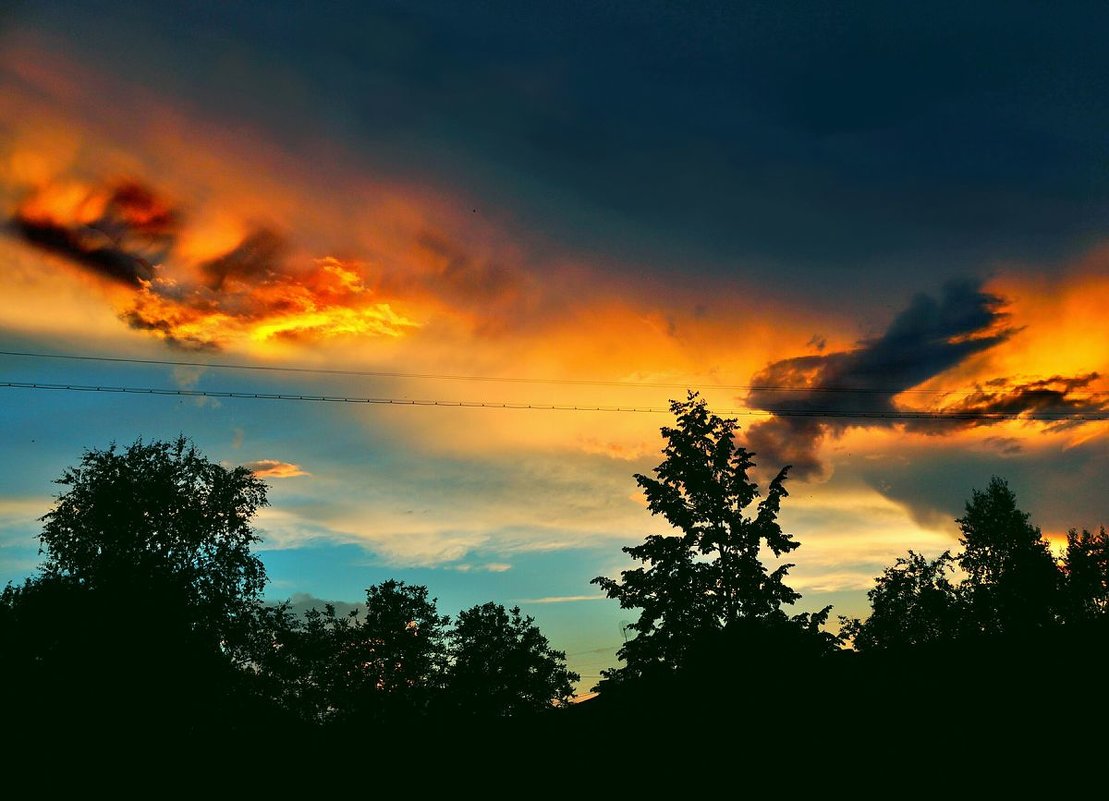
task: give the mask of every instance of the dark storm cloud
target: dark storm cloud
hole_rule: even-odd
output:
[[[288,244],[282,236],[269,228],[258,228],[246,236],[241,243],[229,252],[202,264],[200,269],[207,279],[207,287],[214,292],[219,292],[228,280],[247,282],[263,280],[280,268],[288,249]]]
[[[180,334],[179,323],[164,316],[151,315],[140,305],[121,313],[120,319],[134,330],[146,332],[156,336],[172,348],[189,352],[214,352],[221,349],[214,340],[208,338]]]
[[[856,350],[796,357],[773,363],[751,379],[760,388],[750,392],[746,403],[755,408],[811,415],[888,415],[898,412],[893,397],[957,365],[966,358],[1002,342],[1011,335],[1000,297],[983,292],[976,283],[964,282],[945,285],[940,301],[920,293],[879,338],[863,341]],[[747,436],[749,447],[772,464],[793,463],[796,477],[818,476],[822,469],[815,450],[826,432],[852,425],[889,424],[883,420],[842,419],[793,416],[779,417],[751,426]]]
[[[1098,374],[1073,377],[1058,376],[1018,384],[1004,378],[994,379],[962,398],[947,403],[944,398],[925,395],[915,399],[929,412],[943,413],[946,418],[898,419],[894,416],[903,411],[895,397],[964,362],[967,358],[1002,343],[1013,334],[1000,297],[984,292],[976,282],[946,284],[939,301],[921,293],[896,317],[882,337],[862,341],[855,350],[791,358],[772,363],[753,378],[747,404],[784,415],[749,427],[747,446],[770,464],[793,464],[795,477],[818,477],[824,470],[816,452],[824,436],[852,427],[898,426],[939,436],[960,428],[993,424],[1009,416],[1024,414],[1046,419],[1045,427],[1052,430],[1083,424],[1080,416],[1104,413],[1109,407],[1107,394],[1086,391]]]
[[[955,533],[954,519],[962,513],[973,489],[984,489],[993,474],[1006,479],[1017,495],[1018,505],[1032,514],[1032,523],[1057,534],[1073,527],[1092,529],[1108,521],[1103,479],[1109,469],[1109,451],[1100,440],[1091,440],[1073,447],[1042,454],[1032,460],[1004,450],[968,451],[965,446],[914,451],[912,459],[899,459],[895,453],[880,459],[848,460],[837,464],[837,474],[846,479],[856,475],[880,493],[903,506],[916,522],[927,527],[942,527]]]
[[[50,202],[48,189],[30,197],[17,208],[10,222],[14,231],[27,242],[64,258],[105,278],[137,287],[154,276],[154,263],[164,255],[173,242],[179,223],[179,213],[148,187],[136,181],[125,181],[110,187],[81,190],[85,198],[76,210]],[[81,207],[93,209],[91,214],[66,215],[67,211],[83,211]]]
[[[1077,251],[1103,232],[1109,215],[1109,90],[1108,5],[1101,3],[1040,4],[1015,0],[1004,3],[655,3],[378,3],[353,6],[284,4],[106,4],[39,12],[38,25],[64,31],[75,48],[220,116],[249,119],[296,151],[310,152],[316,141],[343,141],[377,170],[415,172],[513,211],[530,230],[610,255],[720,274],[784,266],[827,296],[852,290],[845,278],[874,280],[869,293],[889,300],[905,290],[888,265],[936,265],[942,279],[993,258],[1055,258]]]

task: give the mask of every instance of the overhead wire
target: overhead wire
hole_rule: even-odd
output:
[[[237,399],[431,407],[638,413],[671,413],[670,408],[621,405],[612,406],[509,402],[473,401],[332,395],[315,395],[291,393],[274,393],[82,384],[5,381],[0,383],[0,388],[101,393]],[[833,409],[797,409],[768,407],[760,409],[729,409],[716,412],[722,416],[807,417],[858,419],[930,420],[990,420],[1099,421],[1109,419],[1109,412],[921,412],[901,410],[887,411],[849,411]]]
[[[278,373],[328,375],[338,376],[499,383],[642,388],[685,389],[691,386],[687,383],[620,380],[548,378],[542,377],[475,375],[284,366],[202,361],[196,361],[32,352],[26,351],[0,350],[0,356],[34,359],[48,359],[157,366],[185,367]],[[966,391],[839,386],[825,387],[765,384],[734,384],[697,382],[697,386],[708,389],[725,389],[760,392],[836,393],[886,395],[896,394],[951,395],[970,394]]]

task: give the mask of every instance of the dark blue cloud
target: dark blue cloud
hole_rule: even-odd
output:
[[[962,513],[973,489],[984,489],[993,474],[1005,478],[1016,493],[1020,507],[1031,513],[1033,524],[1057,535],[1072,527],[1094,530],[1109,519],[1104,491],[1097,491],[1109,466],[1109,451],[1096,439],[1073,447],[1028,458],[1004,449],[984,452],[970,452],[963,446],[955,452],[942,448],[914,452],[912,460],[900,459],[893,455],[878,459],[845,459],[837,465],[837,474],[848,480],[855,475],[885,496],[903,506],[918,523],[927,527],[943,526],[955,534],[954,519]]]
[[[779,416],[749,427],[746,444],[769,465],[792,464],[795,477],[818,477],[824,470],[817,451],[823,438],[851,427],[901,427],[929,434],[948,434],[966,427],[995,424],[1008,416],[1030,413],[1048,418],[1046,427],[1056,430],[1085,423],[1076,415],[1105,417],[1109,396],[1089,389],[1098,374],[1015,382],[1001,376],[957,399],[924,395],[914,404],[925,416],[899,420],[903,413],[898,396],[1012,337],[1002,298],[983,291],[976,282],[947,283],[939,300],[919,293],[879,337],[862,341],[853,350],[789,358],[772,363],[751,379],[754,388],[745,400],[750,407],[778,412]]]

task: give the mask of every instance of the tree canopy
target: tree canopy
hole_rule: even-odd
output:
[[[963,624],[963,611],[957,586],[949,577],[955,568],[955,559],[948,550],[932,561],[910,549],[906,557],[900,557],[875,580],[875,585],[868,593],[872,613],[864,624],[857,620],[844,620],[845,635],[853,637],[855,647],[862,651],[884,648],[898,649],[951,640]]]
[[[994,476],[984,490],[973,490],[962,517],[956,518],[964,550],[955,555],[947,551],[932,561],[912,551],[884,571],[868,594],[872,612],[865,621],[845,620],[845,630],[859,650],[899,649],[931,643],[997,637],[1034,635],[1068,623],[1087,623],[1103,619],[1109,607],[1109,538],[1103,528],[1098,532],[1070,530],[1062,559],[1056,559],[1038,527],[1029,522],[1030,515],[1017,506],[1015,494],[1003,479]],[[957,566],[963,572],[958,582],[951,580]]]
[[[448,671],[448,689],[452,707],[466,714],[487,717],[504,717],[541,712],[559,704],[566,704],[573,695],[573,685],[581,676],[566,669],[564,652],[553,650],[530,616],[523,616],[518,606],[508,610],[502,605],[490,602],[462,611],[452,632],[451,665]]]
[[[57,481],[65,488],[43,518],[41,575],[0,591],[0,687],[8,688],[7,708],[93,734],[110,717],[135,732],[196,740],[256,736],[274,722],[289,732],[327,732],[338,741],[373,732],[397,742],[433,723],[457,722],[473,731],[511,719],[537,723],[537,713],[568,705],[579,677],[522,610],[491,602],[464,610],[452,624],[425,587],[391,579],[367,588],[364,605],[340,616],[331,604],[294,618],[287,607],[262,603],[266,572],[251,548],[258,540],[250,521],[266,500],[266,486],[248,470],[214,464],[183,439],[89,451]],[[792,715],[812,713],[815,688],[843,678],[872,711],[884,709],[892,683],[909,674],[923,681],[957,660],[966,698],[993,692],[999,709],[1035,673],[1089,663],[1101,651],[1109,619],[1109,535],[1071,529],[1065,554],[1058,561],[1003,479],[995,478],[968,501],[958,523],[963,551],[930,559],[911,551],[883,572],[868,595],[873,611],[865,621],[843,621],[859,653],[823,659],[844,641],[824,630],[829,610],[790,615],[784,610],[801,596],[786,584],[790,563],[768,568],[761,559],[789,555],[799,544],[778,522],[789,467],[778,470],[763,497],[753,478],[754,455],[736,443],[736,422],[712,414],[697,394],[671,405],[676,423],[663,427],[663,459],[651,475],[635,474],[650,511],[672,527],[622,550],[641,565],[592,580],[621,605],[641,612],[619,656],[625,666],[603,672],[602,699],[612,688],[618,715],[645,706],[666,716],[665,699],[682,697],[670,711],[696,710],[707,719],[758,720],[786,736]],[[16,697],[11,688],[42,687],[41,696]],[[590,720],[589,704],[563,720]],[[834,715],[836,698],[820,708]]]
[[[174,441],[136,442],[122,450],[114,444],[103,450],[86,450],[78,465],[67,469],[56,482],[66,488],[44,516],[40,550],[44,577],[68,577],[87,589],[171,596],[190,613],[193,629],[225,642],[240,639],[267,580],[263,563],[250,549],[259,540],[250,523],[257,510],[267,504],[266,485],[245,467],[226,468],[207,459],[183,436]]]
[[[332,605],[309,610],[300,621],[290,616],[285,606],[268,610],[270,639],[258,642],[255,665],[268,691],[283,708],[310,723],[337,722],[349,727],[365,723],[399,723],[443,715],[491,719],[525,716],[569,703],[579,676],[566,668],[564,652],[554,650],[531,617],[491,601],[462,612],[452,627],[449,618],[440,614],[426,587],[388,580],[366,590],[366,605],[341,616]]]
[[[1015,495],[1003,479],[993,476],[985,490],[973,490],[971,499],[966,503],[964,515],[956,520],[960,528],[963,550],[956,559],[966,575],[964,590],[970,613],[981,630],[986,633],[1000,633],[1042,626],[1053,622],[1058,609],[1058,592],[1061,577],[1048,543],[1043,539],[1040,529],[1029,523],[1029,514],[1017,508]]]
[[[1069,530],[1063,564],[1065,579],[1064,613],[1069,620],[1088,621],[1102,617],[1109,609],[1109,535],[1103,525],[1097,532]]]

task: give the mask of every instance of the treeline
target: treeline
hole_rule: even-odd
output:
[[[426,587],[392,580],[367,588],[365,606],[341,617],[332,605],[310,610],[299,620],[285,606],[263,609],[255,643],[246,651],[245,664],[261,683],[264,695],[305,722],[359,728],[371,724],[394,724],[430,718],[490,721],[545,713],[571,701],[578,675],[566,669],[564,652],[554,651],[531,617],[491,601],[461,612],[455,621],[439,613]]]
[[[662,428],[664,459],[651,475],[635,475],[651,510],[673,529],[623,549],[639,566],[594,581],[611,598],[637,613],[615,668],[603,672],[596,700],[570,705],[576,676],[528,616],[492,602],[446,617],[424,587],[390,580],[367,589],[365,605],[343,616],[330,605],[301,616],[261,601],[266,579],[250,520],[266,502],[266,486],[248,470],[212,464],[184,439],[89,452],[57,481],[65,488],[43,520],[40,574],[0,594],[0,676],[10,716],[58,737],[94,738],[107,731],[218,742],[289,736],[328,744],[354,737],[407,743],[440,727],[467,734],[472,746],[481,731],[541,731],[610,749],[673,731],[718,731],[728,748],[819,735],[832,720],[843,730],[886,734],[874,749],[913,738],[949,736],[953,722],[996,737],[1038,726],[1098,728],[1107,717],[1109,699],[1081,678],[1103,669],[1109,634],[1109,538],[1104,531],[1072,530],[1058,559],[1001,478],[972,493],[958,522],[961,550],[930,559],[911,551],[884,571],[869,594],[872,613],[829,630],[831,606],[811,614],[788,611],[802,596],[788,585],[790,563],[780,559],[800,546],[778,521],[790,468],[782,468],[763,493],[752,478],[755,456],[738,443],[736,421],[715,416],[695,393],[672,404],[675,423]]]
[[[1089,689],[1106,665],[1109,641],[1109,538],[1105,531],[1071,530],[1062,558],[1057,558],[1003,480],[993,477],[984,491],[974,490],[958,522],[962,550],[929,559],[911,551],[884,571],[869,594],[872,611],[865,620],[843,618],[836,633],[827,629],[831,606],[814,613],[788,614],[786,608],[801,598],[787,583],[791,564],[782,560],[769,570],[763,556],[785,557],[800,546],[777,521],[789,468],[779,471],[763,497],[751,476],[755,456],[737,443],[735,421],[719,418],[693,393],[672,405],[677,425],[662,428],[665,457],[652,476],[636,475],[652,513],[664,518],[678,536],[649,535],[643,543],[623,550],[643,566],[593,580],[625,608],[640,610],[633,636],[618,653],[623,665],[605,673],[593,714],[598,718],[644,718],[665,729],[685,730],[687,724],[728,731],[731,742],[751,744],[810,736],[817,748],[831,725],[846,735],[864,737],[874,751],[947,741],[961,725],[983,750],[1011,737],[1029,737],[1037,727],[1058,734],[1101,731],[1109,713],[1109,694]]]
[[[529,616],[490,601],[461,612],[454,621],[439,612],[427,588],[392,580],[367,588],[365,604],[344,616],[329,605],[297,617],[286,605],[270,606],[261,600],[267,581],[264,566],[251,547],[259,541],[249,522],[266,500],[266,485],[245,468],[228,469],[209,461],[184,439],[89,451],[57,481],[66,488],[43,518],[40,572],[19,586],[8,585],[0,596],[0,680],[9,716],[29,728],[41,727],[52,737],[85,739],[119,735],[209,741],[298,733],[300,737],[356,732],[372,738],[431,721],[484,722],[541,715],[569,702],[577,679]]]
[[[985,637],[1022,636],[1063,625],[1080,626],[1103,619],[1109,607],[1109,539],[1103,526],[1098,532],[1069,530],[1062,558],[1056,558],[1040,530],[1029,522],[1029,515],[1018,509],[1015,496],[1004,480],[994,477],[984,491],[974,490],[963,517],[956,520],[961,530],[962,552],[947,551],[932,560],[912,551],[884,571],[868,594],[872,612],[866,620],[845,620],[844,633],[861,652],[893,650]]]

